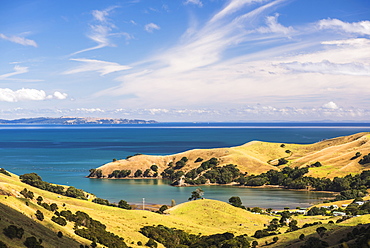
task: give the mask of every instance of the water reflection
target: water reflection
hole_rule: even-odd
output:
[[[144,197],[147,203],[158,204],[169,204],[173,198],[177,203],[186,202],[193,191],[196,187],[173,187],[168,185],[169,180],[147,179],[126,179],[122,180],[96,179],[89,179],[88,187],[91,193],[95,194],[99,197],[107,199],[113,202],[117,202],[122,199],[131,203],[140,204]],[[227,202],[231,196],[239,196],[246,207],[256,207],[280,209],[287,207],[293,208],[300,207],[307,207],[320,201],[320,199],[332,196],[330,193],[287,190],[275,188],[244,188],[232,186],[214,186],[206,185],[200,187],[205,191],[204,198],[219,200]]]

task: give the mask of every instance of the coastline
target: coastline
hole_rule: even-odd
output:
[[[340,192],[330,191],[320,191],[304,189],[293,189],[285,188],[284,186],[276,185],[270,185],[254,186],[240,185],[239,186],[237,182],[231,182],[233,183],[225,184],[210,183],[206,184],[194,185],[187,184],[185,183],[181,185],[176,185],[168,184],[168,186],[177,187],[192,187],[213,186],[228,186],[242,188],[257,188],[255,189],[262,188],[272,188],[288,190],[295,191],[302,191],[311,192],[324,193],[331,194],[335,196],[341,193]],[[163,180],[170,180],[168,179],[164,179],[160,177],[133,177],[117,178],[113,178],[103,177],[105,178],[90,177],[86,176],[86,178],[93,179],[99,179],[120,180],[127,180],[131,179],[138,180],[146,180],[150,179]],[[324,198],[327,199],[332,199],[330,198]]]

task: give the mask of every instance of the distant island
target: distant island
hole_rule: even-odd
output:
[[[110,124],[108,125],[127,124],[149,124],[158,123],[153,120],[146,121],[148,120],[129,119],[125,119],[103,118],[81,117],[60,117],[56,118],[48,117],[38,117],[36,118],[25,118],[10,120],[0,119],[0,125],[9,124],[17,124],[38,125],[42,124],[55,125],[103,125]]]

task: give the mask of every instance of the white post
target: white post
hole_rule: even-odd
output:
[[[143,202],[142,205],[144,211],[145,209],[145,198],[143,198]]]

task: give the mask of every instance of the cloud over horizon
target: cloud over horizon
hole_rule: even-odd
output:
[[[41,101],[49,99],[54,99],[63,100],[67,98],[67,94],[63,93],[57,91],[52,94],[54,95],[47,95],[44,90],[31,89],[23,88],[15,91],[8,88],[0,88],[0,101],[7,102],[31,101]]]

